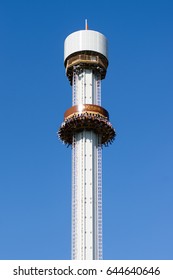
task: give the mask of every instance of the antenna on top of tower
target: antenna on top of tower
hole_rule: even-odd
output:
[[[85,21],[85,30],[88,30],[88,22],[86,18]]]

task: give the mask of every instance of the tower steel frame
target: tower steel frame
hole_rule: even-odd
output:
[[[114,129],[109,121],[109,114],[101,105],[101,80],[105,78],[108,65],[107,52],[107,42],[105,37],[101,33],[94,31],[84,30],[70,34],[65,41],[65,62],[66,74],[72,87],[72,107],[67,110],[64,115],[64,120],[59,129],[58,133],[59,137],[65,144],[72,146],[72,259],[83,260],[93,260],[102,259],[103,256],[102,251],[102,149],[103,145],[108,146],[108,144],[113,142],[116,134]]]

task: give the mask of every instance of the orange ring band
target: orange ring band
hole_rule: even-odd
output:
[[[109,119],[109,115],[107,110],[106,110],[102,107],[97,105],[89,104],[79,104],[81,105],[77,105],[73,106],[66,111],[64,115],[64,118],[65,120],[71,117],[76,114],[90,113],[95,115],[98,114],[107,119]]]

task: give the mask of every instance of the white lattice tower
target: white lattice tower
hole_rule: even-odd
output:
[[[101,80],[105,78],[108,63],[107,52],[107,41],[104,35],[98,32],[90,30],[83,30],[70,34],[65,41],[65,53],[64,58],[67,76],[72,86],[72,107],[65,112],[64,121],[61,126],[58,133],[62,141],[68,145],[72,145],[72,259],[85,260],[102,259],[102,146],[107,145],[114,140],[115,132],[109,121],[109,114],[101,105]]]

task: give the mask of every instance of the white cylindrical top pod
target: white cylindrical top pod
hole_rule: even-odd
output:
[[[108,46],[107,40],[105,36],[99,32],[91,30],[81,30],[70,34],[65,40],[64,45],[64,63],[68,57],[74,53],[85,51],[91,51],[96,52],[102,55],[108,59],[108,49],[107,44]]]

